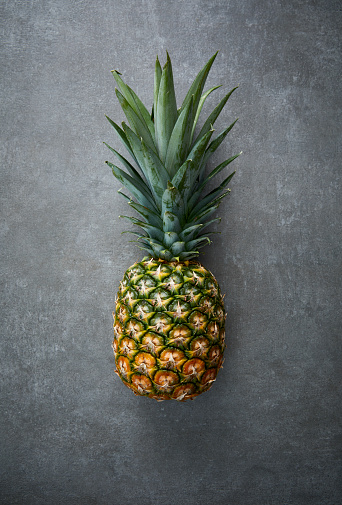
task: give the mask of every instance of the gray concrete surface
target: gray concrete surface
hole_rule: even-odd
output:
[[[341,2],[333,0],[125,1],[10,0],[1,2],[2,49],[1,94],[1,274],[2,284],[1,329],[1,453],[0,504],[5,505],[331,505],[341,505],[341,186]],[[202,262],[214,272],[227,296],[229,342],[225,364],[212,391],[187,404],[157,402],[133,396],[113,373],[114,364],[111,350],[113,298],[125,269],[141,256],[121,233],[126,225],[117,216],[126,210],[117,183],[103,162],[109,157],[101,141],[120,146],[103,115],[124,119],[115,97],[111,68],[117,68],[147,104],[151,104],[154,60],[157,52],[164,61],[166,48],[171,54],[180,100],[198,70],[217,49],[221,49],[207,85],[223,84],[211,104],[237,83],[241,84],[217,124],[221,129],[239,115],[240,120],[215,160],[222,160],[242,149],[244,153],[235,163],[237,174],[231,185],[231,197],[221,206],[222,224],[213,246],[207,250]]]

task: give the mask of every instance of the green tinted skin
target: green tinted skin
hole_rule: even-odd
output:
[[[120,285],[114,315],[114,337],[113,346],[117,368],[116,372],[122,380],[135,394],[149,397],[160,401],[170,399],[181,401],[194,398],[211,387],[222,364],[225,345],[225,310],[219,286],[213,275],[199,263],[195,261],[173,262],[146,258],[133,265],[127,270]]]

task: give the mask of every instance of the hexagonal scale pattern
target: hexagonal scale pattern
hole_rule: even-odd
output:
[[[171,399],[182,401],[194,398],[211,387],[222,364],[225,345],[225,322],[226,314],[219,286],[213,275],[198,262],[193,260],[182,262],[167,262],[163,260],[145,258],[130,267],[125,273],[118,292],[114,320],[114,337],[113,346],[117,373],[124,383],[128,387],[137,395],[141,395],[161,401]]]

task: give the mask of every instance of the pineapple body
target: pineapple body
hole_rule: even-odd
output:
[[[211,387],[222,364],[225,345],[225,310],[219,286],[214,276],[197,261],[171,262],[146,257],[140,262],[135,263],[125,273],[119,289],[114,317],[114,337],[113,346],[117,368],[116,372],[122,380],[135,394],[149,397],[160,401],[172,399],[182,401],[193,398]]]
[[[201,249],[211,243],[209,228],[221,218],[214,216],[222,201],[230,192],[228,185],[235,172],[221,177],[226,169],[241,153],[234,155],[207,171],[207,164],[233,127],[237,119],[216,135],[213,125],[236,87],[226,93],[199,128],[201,111],[206,100],[219,86],[204,90],[206,79],[216,56],[212,56],[194,79],[180,107],[177,107],[171,62],[169,54],[163,69],[157,57],[155,68],[153,103],[151,114],[134,91],[123,80],[120,72],[112,70],[117,85],[116,94],[128,122],[116,123],[107,117],[128,154],[128,159],[111,146],[106,144],[121,166],[106,161],[115,177],[126,189],[118,191],[133,212],[133,216],[122,216],[135,226],[128,231],[134,235],[136,244],[148,256],[128,269],[120,285],[114,317],[114,349],[117,373],[124,383],[137,394],[159,400],[173,399],[181,401],[193,398],[211,387],[223,362],[225,312],[220,289],[213,275],[197,261]]]

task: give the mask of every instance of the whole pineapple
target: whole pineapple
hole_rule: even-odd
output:
[[[220,86],[214,87],[203,93],[205,82],[216,55],[212,57],[195,78],[181,106],[177,110],[171,62],[169,54],[162,70],[158,57],[155,64],[154,99],[151,115],[132,89],[125,84],[118,71],[111,71],[118,86],[116,93],[130,126],[123,122],[121,127],[108,118],[132,159],[132,163],[107,144],[125,170],[107,161],[114,175],[132,193],[133,199],[118,191],[141,218],[124,216],[140,229],[135,233],[139,247],[147,252],[147,256],[129,268],[124,275],[117,297],[114,318],[114,337],[113,346],[118,376],[134,393],[159,400],[173,399],[183,401],[193,398],[211,387],[222,364],[225,345],[225,310],[219,286],[213,275],[196,260],[200,249],[211,242],[204,230],[220,218],[209,219],[229,191],[227,186],[234,172],[227,177],[214,189],[206,193],[207,184],[241,153],[221,163],[206,176],[206,163],[234,125],[236,120],[213,140],[213,125],[236,86],[223,98],[208,117],[199,132],[195,130],[202,107],[209,94]]]

